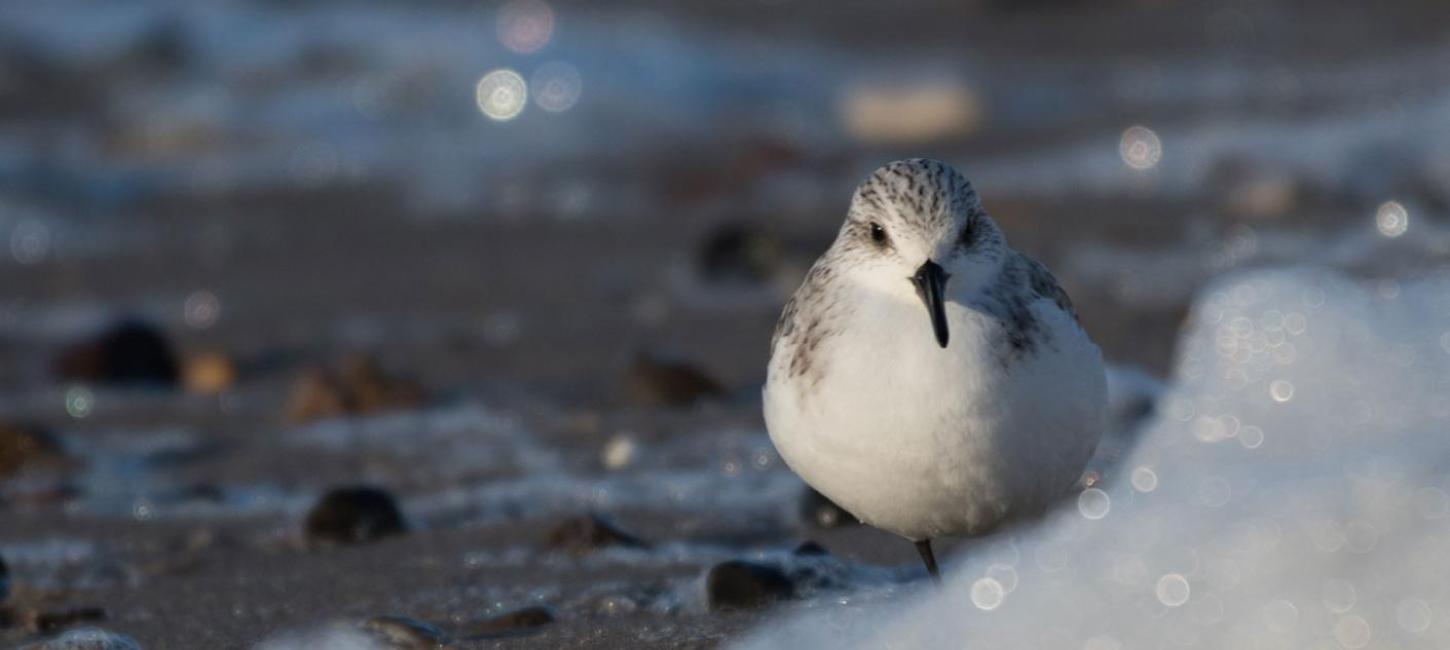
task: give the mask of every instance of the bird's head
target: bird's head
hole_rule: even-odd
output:
[[[983,209],[978,196],[966,178],[949,165],[935,160],[911,159],[890,163],[873,172],[855,191],[847,218],[833,246],[835,254],[851,258],[852,274],[875,290],[922,303],[937,342],[944,348],[948,346],[950,334],[946,317],[946,305],[953,296],[971,295],[994,277],[1005,256],[1006,244],[1001,232]]]

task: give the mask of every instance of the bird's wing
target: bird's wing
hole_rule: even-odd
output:
[[[1061,309],[1072,317],[1076,321],[1078,316],[1070,298],[1066,292],[1058,283],[1055,277],[1039,262],[1023,254],[1022,259],[1026,262],[1028,287],[1038,296],[1052,301]]]
[[[780,340],[791,336],[802,326],[800,309],[804,305],[809,310],[811,305],[818,302],[821,295],[825,290],[825,284],[833,274],[827,259],[823,256],[814,263],[805,276],[802,283],[784,307],[773,334],[771,344],[771,352],[775,352]]]
[[[776,324],[771,340],[770,349],[772,355],[776,352],[779,341],[784,337],[790,335],[796,326],[796,317],[798,298],[800,291],[798,290],[785,304]]]
[[[829,285],[835,275],[832,263],[824,256],[815,263],[807,274],[802,284],[784,307],[773,334],[771,345],[772,364],[779,363],[792,376],[810,375],[815,367],[812,355],[822,340],[832,335],[833,331],[824,325],[829,323],[839,306],[837,302],[828,300],[831,294]]]

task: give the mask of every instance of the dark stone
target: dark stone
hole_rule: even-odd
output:
[[[626,384],[631,401],[638,405],[652,407],[676,407],[692,405],[702,400],[721,396],[726,392],[721,384],[695,365],[686,362],[662,359],[638,354],[628,370]]]
[[[17,474],[26,469],[63,466],[68,462],[68,458],[58,440],[45,428],[33,425],[0,423],[0,478],[6,478]]]
[[[534,632],[556,620],[556,614],[547,606],[530,606],[469,624],[464,629],[464,634],[470,638],[499,638],[524,635]]]
[[[807,540],[796,547],[791,553],[796,556],[815,557],[828,556],[830,553],[824,546],[812,540]]]
[[[70,631],[58,637],[34,646],[34,650],[141,650],[141,646],[137,642],[126,636],[95,628],[82,628]]]
[[[369,542],[389,536],[405,533],[406,528],[402,515],[393,497],[385,491],[376,487],[361,486],[334,489],[323,496],[310,510],[305,520],[305,531],[308,541],[314,544],[352,544]]]
[[[753,224],[741,223],[727,223],[718,227],[706,236],[700,247],[698,255],[698,272],[705,281],[716,284],[757,285],[769,282],[782,266],[783,245],[779,236],[774,233]]]
[[[0,604],[3,604],[8,597],[10,585],[8,568],[2,556],[0,559]]]
[[[394,410],[414,408],[422,403],[424,391],[415,382],[387,373],[373,358],[355,353],[332,367],[316,366],[306,369],[294,384],[287,412],[288,421],[302,423],[321,419],[357,415],[368,415]]]
[[[613,546],[629,548],[648,548],[648,543],[636,536],[623,530],[606,518],[597,514],[588,514],[567,519],[552,527],[547,539],[548,548],[566,551],[575,556],[582,556],[602,548]]]
[[[774,602],[791,598],[794,593],[794,586],[791,580],[778,568],[740,560],[729,560],[711,567],[706,576],[706,590],[708,606],[711,611],[760,608]]]
[[[180,378],[179,365],[170,343],[160,329],[140,321],[124,320],[108,328],[95,338],[75,344],[63,350],[55,364],[55,372],[61,380],[131,386],[146,386],[172,388],[178,385]]]
[[[807,486],[801,496],[799,506],[799,514],[803,523],[810,527],[822,529],[858,525],[859,521],[856,517],[845,510],[814,489]]]
[[[431,650],[447,646],[451,641],[449,635],[435,625],[404,616],[376,616],[362,623],[360,627],[373,638],[387,647],[398,650]]]

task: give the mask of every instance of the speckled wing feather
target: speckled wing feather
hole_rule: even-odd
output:
[[[838,307],[837,301],[830,299],[830,293],[826,285],[834,274],[828,255],[817,261],[807,274],[802,284],[784,307],[772,337],[771,352],[773,358],[782,352],[781,345],[790,345],[789,356],[785,358],[784,368],[791,377],[811,375],[816,366],[812,361],[812,354],[822,340],[834,333],[835,329],[825,324],[831,322]]]
[[[1078,316],[1071,300],[1066,292],[1058,283],[1055,277],[1039,262],[1025,255],[1021,258],[1027,263],[1027,274],[1031,290],[1039,296],[1053,301],[1058,307],[1078,321]]]

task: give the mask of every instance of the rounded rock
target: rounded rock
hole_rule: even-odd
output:
[[[134,320],[123,320],[106,329],[93,339],[77,343],[63,350],[55,364],[56,373],[62,380],[71,381],[171,388],[178,385],[180,378],[179,363],[170,343],[162,330],[150,324]]]
[[[711,611],[746,609],[754,609],[793,597],[795,591],[793,582],[781,571],[775,567],[739,560],[728,560],[710,568],[705,579],[705,587],[708,606]]]
[[[628,548],[647,548],[649,544],[637,536],[626,531],[604,516],[597,514],[589,514],[570,518],[555,525],[548,534],[547,545],[552,549],[565,551],[576,556],[582,556],[602,548],[614,546]]]
[[[322,497],[310,510],[305,520],[305,533],[309,542],[316,544],[339,544],[344,545],[368,542],[407,532],[401,512],[392,496],[382,489],[368,486],[358,486],[333,489]]]
[[[465,634],[471,638],[495,638],[517,636],[530,633],[555,621],[556,616],[552,609],[541,605],[536,605],[515,610],[472,623],[465,628]]]
[[[821,557],[830,555],[830,551],[814,540],[808,540],[803,542],[792,551],[792,555],[803,557]]]

